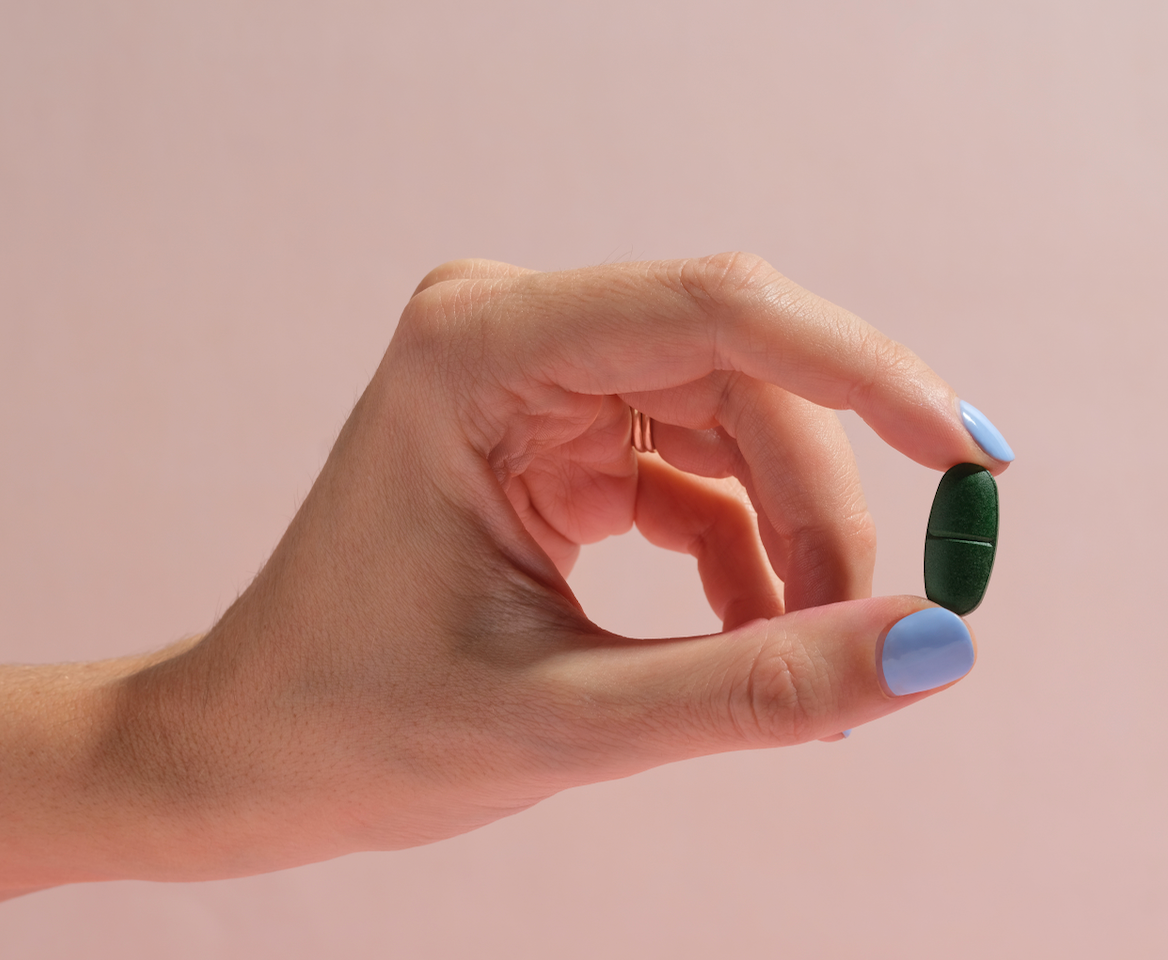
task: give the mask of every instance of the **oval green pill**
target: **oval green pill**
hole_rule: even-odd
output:
[[[926,597],[960,616],[970,612],[980,604],[989,582],[996,550],[999,516],[998,495],[995,480],[984,467],[968,463],[954,466],[941,478],[930,514],[924,552],[924,576]]]

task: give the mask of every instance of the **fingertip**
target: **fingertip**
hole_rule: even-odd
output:
[[[896,620],[882,635],[877,645],[876,658],[878,676],[885,693],[892,697],[901,697],[944,687],[966,676],[976,663],[976,645],[972,632],[962,618],[943,607],[932,605]]]
[[[1002,466],[997,472],[1005,469],[1015,458],[1014,451],[996,426],[978,409],[966,401],[957,399],[957,407],[963,424],[970,437],[985,454]]]

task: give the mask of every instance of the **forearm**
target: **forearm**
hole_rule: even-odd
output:
[[[64,883],[135,876],[146,859],[156,858],[167,842],[168,825],[158,817],[148,792],[135,782],[133,766],[119,753],[134,709],[125,696],[128,681],[143,670],[186,651],[197,641],[196,637],[155,654],[92,663],[33,666],[0,666],[0,900]]]

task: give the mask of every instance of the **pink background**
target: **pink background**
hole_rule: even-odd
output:
[[[193,885],[114,884],[57,889],[0,906],[0,956],[16,958],[471,957],[1154,957],[1168,952],[1168,727],[1165,704],[1165,450],[1168,224],[1168,11],[1164,3],[687,2],[500,3],[0,2],[0,660],[94,658],[151,648],[209,626],[265,559],[304,494],[419,277],[442,260],[473,254],[544,268],[745,248],[909,344],[1000,426],[1019,456],[1001,483],[1004,517],[998,566],[987,603],[971,617],[981,642],[978,669],[956,689],[832,744],[708,758],[569,793],[472,835],[404,853],[363,855],[253,879]],[[655,553],[634,535],[588,549],[571,581],[596,622],[637,636],[715,630],[689,558]],[[877,590],[919,593],[924,522],[937,476],[886,449],[848,415],[881,541]]]

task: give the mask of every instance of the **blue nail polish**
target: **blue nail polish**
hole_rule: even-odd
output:
[[[970,404],[962,400],[959,404],[964,424],[974,440],[982,450],[990,456],[1002,462],[1012,462],[1015,458],[1013,451],[1002,435],[986,416]]]
[[[851,736],[852,731],[850,728],[842,731],[842,737],[847,738]]]
[[[892,693],[899,696],[931,689],[959,679],[969,672],[974,662],[974,649],[969,631],[959,616],[944,608],[936,607],[919,611],[901,619],[890,628],[885,637],[881,654],[881,666],[886,684]]]

